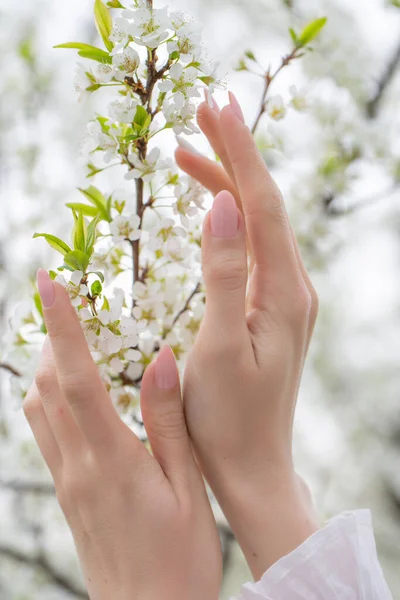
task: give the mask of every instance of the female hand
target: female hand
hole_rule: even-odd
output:
[[[207,298],[205,316],[187,363],[184,380],[184,401],[187,423],[199,463],[234,531],[256,578],[260,577],[268,567],[295,548],[318,528],[307,487],[295,473],[292,458],[292,437],[293,419],[302,370],[317,314],[317,296],[306,271],[279,191],[258,151],[236,99],[231,94],[231,104],[220,112],[217,106],[212,109],[205,103],[199,108],[198,123],[222,162],[223,167],[182,147],[175,152],[178,165],[216,195],[213,207],[205,219],[202,242],[202,259]],[[248,267],[248,253],[252,261]]]
[[[77,316],[63,287],[51,281],[46,271],[38,270],[38,282],[44,308],[44,317],[48,332],[37,374],[24,402],[24,411],[55,482],[57,497],[72,532],[90,597],[97,600],[191,600],[218,599],[221,575],[221,556],[219,538],[202,479],[191,451],[182,406],[178,372],[172,351],[167,347],[162,349],[157,360],[147,368],[142,382],[141,401],[143,416],[154,457],[122,421],[113,406],[90,353]]]

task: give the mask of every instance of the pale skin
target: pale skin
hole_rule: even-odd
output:
[[[185,370],[182,401],[176,364],[169,348],[163,348],[157,360],[145,370],[141,393],[142,412],[152,449],[153,457],[119,417],[100,378],[66,291],[40,270],[38,277],[48,335],[34,382],[24,402],[24,411],[55,483],[58,500],[71,529],[91,599],[189,600],[217,600],[221,578],[221,555],[217,531],[198,466],[192,452],[219,501],[244,552],[255,579],[259,579],[268,568],[319,529],[307,487],[295,473],[292,458],[293,419],[301,374],[317,313],[317,296],[305,269],[280,194],[256,148],[249,129],[244,125],[236,99],[231,95],[231,105],[220,111],[203,103],[199,110],[199,124],[222,161],[222,166],[180,148],[176,154],[178,165],[217,195],[212,209],[205,219],[202,246],[204,275],[207,293],[206,314]]]

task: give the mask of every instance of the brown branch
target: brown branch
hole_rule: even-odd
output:
[[[5,363],[0,363],[0,369],[3,369],[8,371],[14,375],[21,378],[22,374],[9,364]]]
[[[48,495],[55,496],[55,490],[54,485],[49,483],[33,482],[18,480],[0,480],[0,487],[2,488],[11,490],[20,493],[36,493],[44,495]]]
[[[43,553],[40,553],[35,556],[23,553],[17,549],[11,548],[0,544],[0,555],[7,557],[14,561],[28,566],[35,569],[36,568],[41,570],[52,584],[56,585],[78,598],[85,600],[89,600],[88,594],[83,590],[79,588],[63,574],[57,571],[53,565],[49,561]]]
[[[377,117],[382,99],[386,90],[390,84],[400,63],[400,43],[399,43],[387,65],[378,83],[377,90],[371,99],[367,102],[366,111],[368,118],[372,119]]]
[[[400,183],[395,183],[395,184],[382,193],[369,197],[363,201],[354,203],[354,202],[350,205],[342,207],[335,207],[333,203],[335,198],[332,196],[329,197],[329,201],[326,199],[324,199],[325,210],[328,215],[334,217],[338,217],[350,214],[362,209],[386,198],[400,189]]]
[[[299,48],[294,48],[291,53],[283,57],[280,65],[272,75],[269,68],[265,76],[265,83],[263,92],[262,97],[260,109],[254,124],[252,128],[252,134],[255,133],[261,119],[266,110],[266,103],[268,92],[272,82],[273,82],[282,69],[290,64],[290,62],[298,57]]]
[[[162,339],[165,339],[168,334],[173,328],[183,313],[184,313],[189,309],[191,300],[192,300],[195,295],[200,292],[201,286],[201,282],[198,282],[196,286],[189,296],[188,297],[184,305],[180,311],[176,314],[169,328],[168,328],[163,332]]]

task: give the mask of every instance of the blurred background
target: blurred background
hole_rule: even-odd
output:
[[[304,374],[297,417],[295,446],[298,471],[310,482],[322,521],[350,508],[372,509],[379,556],[395,599],[400,597],[400,282],[400,1],[376,0],[232,0],[169,0],[170,7],[187,10],[204,25],[204,40],[211,58],[219,60],[230,88],[238,95],[249,124],[255,120],[262,96],[263,80],[245,71],[236,71],[245,50],[252,50],[265,68],[279,66],[281,57],[292,48],[288,28],[298,29],[315,18],[328,16],[328,22],[312,52],[283,71],[270,92],[290,101],[292,84],[308,99],[306,111],[289,110],[286,117],[278,121],[264,115],[256,139],[284,194],[305,262],[320,296],[320,314]],[[78,149],[85,125],[93,111],[92,101],[78,105],[73,87],[75,59],[72,51],[52,50],[53,45],[68,41],[96,42],[91,0],[71,0],[61,3],[0,0],[0,330],[2,334],[0,385],[0,600],[67,600],[87,598],[71,536],[54,496],[52,481],[21,410],[11,365],[20,359],[8,356],[8,320],[18,318],[20,304],[29,300],[37,267],[55,268],[55,253],[32,237],[33,231],[48,231],[64,237],[70,232],[70,216],[63,203],[76,199],[76,187],[86,183]],[[250,576],[242,556],[217,506],[216,510],[224,551],[225,576],[220,600],[227,600]],[[189,139],[201,151],[211,154],[201,135]],[[220,106],[228,100],[223,90],[216,95]],[[28,365],[30,357],[21,354],[21,364]],[[110,191],[115,183],[103,178]],[[170,153],[176,145],[172,135]]]

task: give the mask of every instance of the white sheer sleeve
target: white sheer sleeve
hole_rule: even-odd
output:
[[[269,569],[258,582],[245,584],[242,588],[239,596],[230,600],[392,600],[392,596],[386,583],[377,555],[370,510],[359,510],[345,513],[329,521],[324,528],[319,530],[294,551],[281,559]]]

